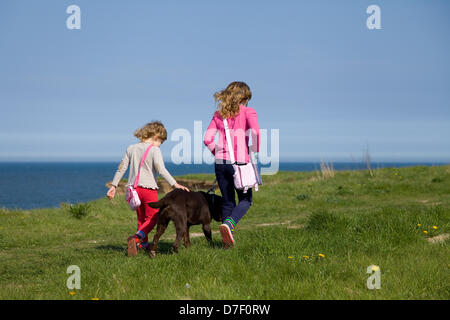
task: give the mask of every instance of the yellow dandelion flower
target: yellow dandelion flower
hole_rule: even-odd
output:
[[[289,259],[293,259],[293,257],[292,256],[288,256]]]
[[[304,259],[309,259],[309,256],[303,256]]]
[[[99,298],[97,297],[95,297],[90,300],[99,300]]]
[[[428,234],[428,231],[426,230],[424,230],[424,234]]]
[[[397,176],[399,174],[396,172],[393,174]]]
[[[318,256],[322,258],[325,258],[325,255],[321,253],[319,253]]]
[[[431,227],[435,230],[437,230],[439,228],[436,226]]]
[[[421,224],[417,224],[418,227],[421,227]]]
[[[72,296],[76,294],[76,292],[75,291],[71,291],[68,293]]]

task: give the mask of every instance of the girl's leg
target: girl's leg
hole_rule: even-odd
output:
[[[233,247],[235,243],[233,236],[234,226],[231,221],[231,217],[232,213],[236,207],[235,196],[235,191],[233,175],[235,170],[231,164],[217,164],[217,162],[215,166],[216,176],[217,180],[221,191],[223,203],[222,208],[222,224],[219,228],[220,232],[222,236],[222,242],[225,248]]]
[[[139,235],[140,240],[141,239],[146,236],[138,233],[145,221],[145,209],[143,205],[141,203],[141,206],[137,208],[136,213],[137,211],[137,231],[139,231],[135,234]]]
[[[235,189],[238,194],[239,202],[237,206],[233,209],[231,215],[225,218],[224,222],[223,223],[227,225],[232,235],[234,234],[234,230],[237,224],[240,220],[246,213],[250,207],[252,203],[252,189],[248,189],[246,193],[245,193],[241,190]]]
[[[128,256],[135,256],[137,255],[141,236],[137,236],[139,231],[134,235],[128,237]],[[138,230],[144,222],[144,213],[142,207],[143,206],[139,206],[136,211],[137,215],[137,220]]]
[[[235,226],[245,214],[246,214],[250,207],[252,203],[252,189],[248,189],[246,193],[243,192],[243,190],[236,190],[238,195],[239,202],[238,204],[233,210],[230,218],[233,220]]]
[[[158,216],[158,209],[151,208],[147,203],[158,201],[157,190],[148,189],[142,188],[137,188],[138,194],[142,204],[138,209],[138,215],[141,222],[138,224],[138,228],[137,235],[141,238],[141,242],[145,245],[148,241],[148,235],[152,230],[156,224]]]
[[[223,204],[222,205],[222,223],[232,214],[233,210],[236,206],[235,196],[235,192],[233,176],[234,170],[231,164],[217,164],[216,162],[215,167],[216,178],[221,192]]]

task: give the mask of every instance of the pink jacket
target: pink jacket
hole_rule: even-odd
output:
[[[241,105],[240,108],[240,113],[234,118],[228,119],[228,126],[230,130],[230,135],[233,141],[234,152],[237,163],[249,163],[249,151],[248,149],[249,135],[252,134],[252,144],[251,148],[253,152],[259,152],[260,142],[260,130],[255,109]],[[228,152],[228,147],[226,142],[225,131],[222,117],[221,117],[217,111],[214,114],[210,124],[207,129],[204,139],[204,143],[217,159],[230,160]],[[219,140],[217,145],[214,141],[217,132],[219,132]]]

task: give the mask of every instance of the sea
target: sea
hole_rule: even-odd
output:
[[[49,162],[17,163],[0,162],[0,208],[27,210],[37,208],[49,208],[60,207],[61,203],[67,203],[74,204],[98,199],[106,196],[107,189],[105,184],[112,179],[119,163],[70,163],[66,162],[56,163]],[[171,163],[166,163],[166,167],[173,176],[201,173],[214,174],[214,165],[200,164],[178,165]],[[320,168],[320,163],[306,162],[280,162],[279,171],[313,171]],[[398,163],[381,162],[372,164],[372,168],[403,167],[419,165],[437,165],[433,163],[414,163],[410,162]],[[365,168],[362,163],[335,162],[333,166],[335,170],[356,170]],[[123,177],[128,178],[128,171]]]

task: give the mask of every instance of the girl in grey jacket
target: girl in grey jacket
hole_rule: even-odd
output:
[[[129,146],[114,176],[111,187],[107,193],[108,199],[113,199],[119,182],[129,167],[129,172],[128,185],[132,185],[136,178],[143,155],[148,148],[150,149],[140,171],[138,184],[136,190],[141,201],[141,206],[136,210],[138,223],[137,232],[128,238],[128,256],[135,256],[139,248],[148,249],[148,235],[156,224],[158,215],[158,209],[151,208],[147,203],[158,201],[156,175],[158,172],[172,187],[190,191],[186,187],[179,185],[176,181],[165,168],[161,151],[159,147],[167,138],[167,132],[162,123],[158,121],[154,121],[137,130],[134,134],[141,142]]]

